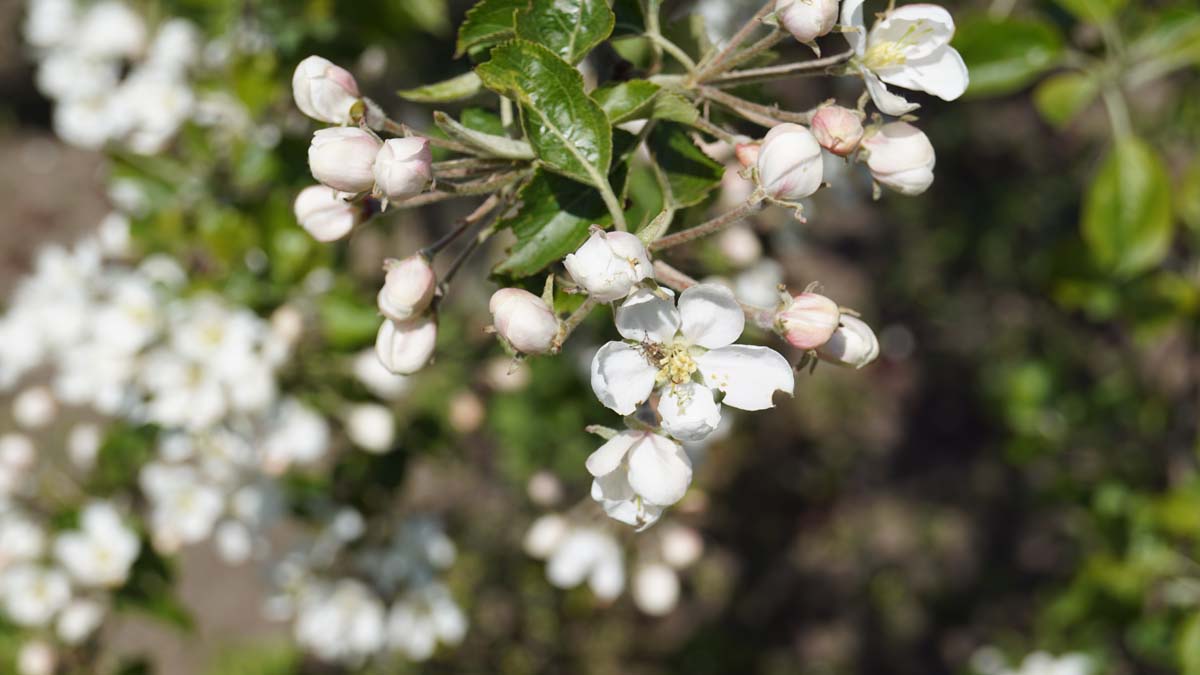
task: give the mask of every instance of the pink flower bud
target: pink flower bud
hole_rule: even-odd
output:
[[[346,70],[319,56],[309,56],[298,64],[294,73],[292,83],[294,99],[298,108],[306,115],[316,120],[333,124],[345,124],[351,121],[351,107],[361,99],[355,78]]]
[[[362,129],[349,127],[319,129],[314,135],[308,152],[309,166],[315,179],[333,189],[354,194],[370,190],[374,184],[373,164],[381,146],[380,141],[370,133]]]
[[[374,179],[378,190],[391,199],[400,199],[420,194],[432,181],[432,156],[428,139],[418,137],[388,139],[375,158],[373,168]]]
[[[868,151],[867,164],[872,175],[877,182],[905,195],[916,195],[928,190],[934,179],[933,171],[936,162],[935,151],[927,136],[908,122],[892,122],[868,133],[861,144]]]
[[[746,143],[738,144],[735,148],[735,155],[738,161],[743,167],[748,168],[756,164],[761,150],[761,144],[756,142],[754,143]]]
[[[394,374],[403,375],[413,374],[423,368],[432,356],[435,347],[437,335],[437,324],[430,315],[423,315],[414,319],[399,322],[388,319],[384,321],[378,332],[375,347],[377,356],[386,369]]]
[[[776,322],[786,340],[794,347],[805,350],[814,349],[826,343],[838,328],[840,316],[840,310],[837,304],[823,295],[805,292],[794,297],[792,303],[776,314]]]
[[[775,126],[765,137],[757,161],[759,182],[769,197],[780,200],[797,201],[812,195],[821,187],[823,176],[823,165],[820,146],[810,131],[801,125],[786,123]]]
[[[428,260],[418,253],[403,260],[389,260],[385,262],[385,282],[378,294],[377,301],[380,312],[390,319],[397,321],[405,321],[422,312],[429,306],[434,294],[436,283],[436,276]]]
[[[859,116],[853,111],[840,106],[825,106],[818,109],[812,120],[811,129],[819,144],[831,153],[841,156],[847,156],[857,148],[865,133]]]
[[[838,14],[838,0],[776,0],[775,10],[780,24],[801,43],[809,43],[829,33],[837,22]]]
[[[489,309],[493,317],[493,328],[518,352],[526,354],[537,354],[549,352],[559,331],[559,322],[552,310],[541,298],[525,290],[514,288],[503,288],[494,293],[489,302]]]
[[[823,360],[837,364],[849,366],[859,369],[869,364],[878,357],[880,349],[878,341],[872,329],[864,322],[853,316],[843,315],[840,320],[840,325],[826,343],[819,348],[818,354]]]
[[[362,209],[356,205],[345,201],[343,193],[323,185],[315,185],[304,189],[298,194],[294,204],[294,214],[300,225],[315,239],[322,242],[331,242],[346,236],[362,219]]]

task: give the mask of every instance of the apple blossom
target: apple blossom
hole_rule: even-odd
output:
[[[632,595],[635,603],[640,610],[652,616],[664,616],[673,610],[677,604],[680,593],[680,583],[677,573],[667,565],[657,562],[640,566],[634,573],[632,588]]]
[[[645,288],[634,293],[615,311],[616,329],[628,342],[609,342],[598,351],[591,364],[591,385],[602,403],[619,414],[629,415],[657,389],[663,394],[657,410],[663,419],[663,429],[679,440],[697,441],[711,433],[720,421],[721,404],[716,401],[717,392],[724,393],[723,403],[744,410],[761,410],[773,407],[772,396],[777,390],[792,394],[794,383],[793,371],[785,358],[768,347],[733,345],[744,329],[745,317],[731,291],[717,284],[700,284],[682,292],[676,310],[671,292],[663,290],[666,299]]]
[[[918,195],[927,190],[934,180],[933,170],[936,163],[935,151],[927,136],[908,122],[893,122],[868,132],[861,145],[867,152],[866,161],[873,178],[880,184],[906,195]]]
[[[840,106],[830,105],[819,108],[814,114],[811,124],[811,130],[821,147],[838,156],[847,156],[857,149],[864,133],[862,122],[857,112]]]
[[[76,37],[78,41],[77,48],[84,53],[97,58],[110,58],[133,57],[140,53],[146,46],[147,32],[144,19],[126,4],[117,0],[103,0],[89,6],[80,21]]]
[[[784,123],[773,127],[764,138],[757,159],[758,180],[761,187],[770,198],[787,201],[797,201],[812,195],[820,188],[823,178],[823,165],[820,145],[808,129],[798,124]]]
[[[503,288],[494,293],[489,302],[489,309],[493,318],[493,326],[498,334],[520,353],[529,354],[541,354],[551,350],[559,331],[559,321],[545,301],[530,292],[515,288]]]
[[[379,139],[368,131],[359,128],[338,127],[317,130],[314,134],[308,152],[309,167],[314,178],[323,184],[336,190],[356,194],[371,190],[375,182],[373,167],[375,159],[382,145]]]
[[[351,406],[345,417],[346,434],[354,444],[372,453],[383,453],[390,449],[395,438],[395,418],[391,410],[382,405],[371,403],[362,403]]]
[[[651,432],[626,430],[606,442],[587,459],[586,468],[594,478],[591,490],[592,498],[601,504],[607,514],[614,519],[643,529],[657,521],[665,508],[679,501],[687,491],[692,479],[692,464],[680,444],[663,435]]]
[[[363,208],[347,201],[349,195],[323,185],[315,185],[303,189],[297,196],[293,208],[298,223],[315,239],[322,242],[331,242],[342,238],[349,234],[354,227],[362,221]]]
[[[649,255],[644,244],[637,236],[627,232],[610,232],[594,229],[587,240],[573,253],[566,256],[564,265],[574,281],[587,291],[590,297],[599,302],[610,302],[626,297],[638,283],[647,278],[653,279],[654,274]]]
[[[390,199],[397,200],[417,195],[426,189],[432,181],[432,155],[428,139],[417,137],[392,138],[384,142],[374,161],[373,170],[376,189]]]
[[[661,554],[664,561],[673,567],[680,569],[690,566],[700,558],[704,549],[704,542],[700,535],[695,529],[683,525],[673,524],[662,529],[660,533]]]
[[[437,323],[431,316],[423,315],[407,321],[399,322],[388,319],[383,322],[378,332],[375,347],[379,359],[386,369],[394,374],[407,375],[421,370],[429,361],[433,354],[437,337]]]
[[[448,645],[457,645],[464,639],[467,628],[467,620],[461,609],[455,602],[446,587],[439,583],[434,582],[421,585],[396,602],[389,611],[387,622],[388,645],[413,660],[422,661],[432,656],[439,641]]]
[[[872,329],[863,321],[853,316],[841,315],[840,324],[829,340],[818,349],[818,354],[823,360],[860,369],[875,360],[879,354],[879,343]]]
[[[73,645],[83,642],[96,630],[103,621],[107,610],[103,605],[96,601],[83,598],[76,598],[71,601],[60,613],[56,622],[56,632],[59,638],[68,644]]]
[[[918,3],[893,9],[876,22],[868,33],[863,20],[863,0],[845,0],[842,7],[842,24],[847,27],[843,34],[856,55],[852,62],[857,67],[876,106],[885,114],[897,116],[913,111],[920,106],[888,90],[885,83],[907,89],[929,93],[947,101],[956,99],[964,93],[969,82],[968,71],[960,55],[950,44],[955,31],[953,19],[945,9],[934,4]]]
[[[13,419],[19,427],[26,429],[35,429],[43,427],[51,423],[58,414],[58,403],[49,387],[39,385],[21,391],[14,399],[12,409]]]
[[[830,299],[817,293],[806,292],[792,298],[790,303],[776,314],[775,320],[777,328],[788,342],[796,348],[807,350],[814,349],[826,343],[838,328],[841,313],[838,305]]]
[[[0,596],[3,600],[6,617],[18,625],[27,626],[45,626],[71,599],[71,591],[68,577],[60,570],[29,563],[23,563],[6,569],[0,579]]]
[[[59,534],[54,544],[55,557],[79,585],[95,587],[115,587],[123,584],[140,549],[140,542],[136,534],[121,522],[119,514],[111,504],[106,502],[93,502],[85,507],[80,518],[81,529]]]
[[[312,55],[301,61],[295,69],[292,80],[293,97],[297,106],[305,115],[318,121],[334,124],[346,124],[352,121],[351,108],[361,100],[356,81],[352,74],[346,70],[319,56]]]
[[[626,579],[621,547],[609,533],[592,527],[572,527],[554,549],[547,562],[546,575],[551,584],[564,589],[576,587],[585,581],[596,596],[604,600],[613,600],[624,590]]]
[[[383,265],[386,271],[385,282],[377,296],[378,308],[383,315],[395,321],[405,321],[425,311],[429,306],[434,296],[437,279],[429,260],[419,253],[402,260],[387,259]]]
[[[833,29],[838,17],[838,0],[776,0],[775,11],[780,24],[801,43],[809,43],[827,34]]]
[[[58,666],[58,656],[51,644],[43,640],[38,639],[22,644],[17,654],[17,675],[53,675]]]

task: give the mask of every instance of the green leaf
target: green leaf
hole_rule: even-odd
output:
[[[684,207],[697,204],[705,199],[720,183],[724,174],[724,167],[706,155],[691,140],[687,126],[661,121],[651,132],[647,140],[648,150],[666,175],[670,190],[669,201],[674,207]]]
[[[412,89],[397,92],[399,96],[411,101],[425,103],[440,103],[457,101],[473,97],[482,90],[482,83],[477,74],[472,71],[444,81]]]
[[[370,344],[374,339],[381,323],[377,307],[373,304],[361,301],[351,293],[334,290],[323,297],[319,306],[319,315],[323,334],[327,342],[337,349],[354,349]]]
[[[606,85],[592,92],[592,96],[607,114],[611,124],[615,125],[634,120],[647,119],[659,119],[676,121],[689,124],[697,118],[699,113],[692,104],[676,93],[662,90],[657,84],[644,80],[631,80],[622,83]]]
[[[530,8],[517,15],[516,30],[517,36],[545,46],[569,63],[578,63],[597,45],[606,40],[613,31],[615,16],[604,0],[531,0]]]
[[[1086,193],[1082,222],[1083,236],[1096,263],[1120,276],[1127,277],[1154,267],[1166,256],[1172,237],[1171,189],[1165,167],[1152,148],[1138,138],[1119,139]]]
[[[1190,62],[1200,62],[1200,13],[1193,7],[1184,7],[1180,6],[1154,13],[1154,20],[1148,29],[1133,40],[1129,47],[1129,54],[1135,61],[1156,60],[1165,60],[1184,65]]]
[[[506,132],[502,121],[498,114],[492,111],[477,107],[468,107],[463,110],[460,116],[461,124],[473,130],[499,136],[505,136]]]
[[[612,161],[612,131],[605,113],[584,91],[582,77],[576,69],[543,46],[519,39],[497,46],[492,52],[492,59],[478,67],[477,71],[487,87],[518,102],[521,106],[523,130],[537,156],[547,168],[575,180],[595,186],[603,184]]]
[[[954,41],[970,71],[970,83],[967,94],[975,96],[991,96],[1007,94],[1020,90],[1048,69],[1055,65],[1063,53],[1063,39],[1053,25],[1041,20],[1013,19],[994,21],[984,15],[960,23]]]
[[[1033,100],[1038,111],[1046,121],[1058,128],[1064,128],[1094,101],[1099,92],[1099,80],[1091,73],[1065,72],[1056,74],[1039,83],[1033,92]]]
[[[488,154],[493,157],[521,160],[532,160],[534,156],[533,150],[527,142],[507,137],[480,132],[461,124],[445,113],[440,111],[435,111],[433,116],[436,125],[451,138]]]
[[[1193,230],[1200,231],[1200,160],[1193,160],[1192,167],[1183,175],[1176,191],[1176,206],[1180,219]]]
[[[460,57],[469,50],[491,46],[514,36],[516,14],[527,7],[529,0],[481,0],[467,12],[459,29],[455,57]]]
[[[120,611],[138,611],[169,624],[182,631],[191,631],[194,624],[191,614],[175,595],[174,587],[176,574],[172,564],[144,543],[138,556],[130,570],[128,581],[113,594],[113,606]]]
[[[1184,624],[1179,633],[1176,645],[1176,651],[1182,675],[1200,675],[1200,615],[1193,615]]]
[[[1128,0],[1055,0],[1056,4],[1072,14],[1078,19],[1085,22],[1098,23],[1111,19],[1115,13],[1125,5]]]

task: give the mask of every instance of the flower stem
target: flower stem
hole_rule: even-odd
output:
[[[753,198],[751,200],[713,219],[671,235],[665,236],[650,244],[649,249],[653,251],[657,251],[680,245],[715,233],[729,226],[762,209],[763,205],[762,200]]]
[[[657,32],[646,32],[645,36],[668,53],[673,57],[690,72],[695,70],[696,65],[693,59],[680,47]]]
[[[566,340],[599,303],[589,296],[576,310],[560,323],[559,331],[551,347],[550,353],[555,354],[559,353]]]
[[[604,202],[607,209],[612,217],[615,229],[623,232],[628,230],[622,207],[611,187],[605,178],[597,181],[597,188]]]
[[[723,49],[710,59],[706,59],[699,65],[692,78],[692,82],[702,82],[710,76],[722,72],[729,67],[726,62],[740,46],[759,26],[764,18],[772,11],[775,4],[772,0],[759,9],[751,19],[734,35]]]
[[[724,129],[708,120],[703,117],[698,117],[690,124],[695,128],[730,144],[736,144],[739,138],[734,134]]]
[[[811,122],[812,113],[798,113],[782,110],[777,105],[767,106],[751,102],[715,88],[707,86],[700,86],[699,95],[737,113],[749,121],[768,127],[784,122],[807,124]]]
[[[782,79],[799,75],[816,74],[826,69],[849,61],[854,55],[854,51],[850,49],[843,52],[822,58],[805,61],[731,72],[703,81],[708,84],[718,87],[738,86],[760,82]]]
[[[496,208],[500,201],[499,197],[493,194],[474,211],[460,221],[455,228],[435,242],[421,250],[420,254],[427,259],[431,259],[447,246],[455,241],[472,225],[476,223]]]

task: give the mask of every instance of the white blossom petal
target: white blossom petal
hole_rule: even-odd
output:
[[[886,115],[900,116],[919,108],[919,104],[909,102],[901,96],[891,93],[875,73],[866,69],[860,69],[869,93],[877,108]]]
[[[679,296],[679,311],[681,318],[681,331],[690,344],[710,349],[714,349],[730,345],[742,334],[745,323],[745,317],[732,291],[721,285],[706,283],[688,288]]]
[[[657,369],[635,348],[621,342],[609,342],[602,347],[593,359],[591,367],[591,382],[593,390],[602,404],[621,415],[632,414],[640,404],[647,400],[653,390]]]
[[[841,17],[840,21],[844,29],[843,34],[849,45],[860,58],[865,53],[867,35],[863,18],[863,12],[862,7],[865,0],[844,0],[842,6]]]
[[[692,480],[692,469],[690,461],[680,445],[658,434],[649,434],[632,448],[629,455],[628,482],[636,493],[647,503],[664,506],[678,502],[686,492]]]
[[[747,411],[761,410],[773,407],[772,397],[776,391],[783,391],[791,395],[794,389],[794,374],[788,361],[777,352],[769,348],[758,346],[734,345],[708,352],[697,358],[697,364],[706,384],[725,393],[724,404]]]
[[[652,290],[643,288],[632,293],[615,311],[615,322],[619,333],[626,339],[639,342],[646,341],[658,343],[669,343],[678,331],[680,323],[680,315],[674,305],[673,296],[668,289],[662,289],[670,296],[665,299],[660,297]]]
[[[959,52],[947,45],[937,50],[925,58],[907,61],[904,65],[880,69],[876,74],[886,83],[912,90],[927,92],[948,101],[957,99],[965,92],[969,83],[969,75],[968,70]]]
[[[955,31],[953,19],[947,10],[937,5],[922,3],[915,3],[897,8],[872,26],[869,35],[868,41],[871,46],[888,42],[897,44],[907,60],[921,59],[928,56],[951,41]]]
[[[625,430],[606,442],[602,446],[592,453],[586,461],[586,468],[593,477],[600,477],[613,472],[619,467],[629,449],[639,439],[640,434]]]
[[[704,439],[717,428],[721,419],[721,405],[715,401],[712,390],[693,381],[679,385],[669,385],[663,388],[658,410],[662,418],[662,429],[675,438],[687,442],[696,442]]]

